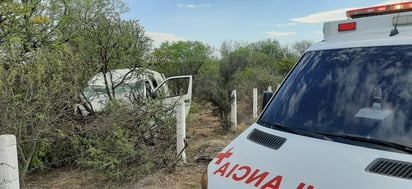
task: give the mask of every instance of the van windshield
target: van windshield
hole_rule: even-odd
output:
[[[385,46],[383,47],[369,47],[314,51],[308,52],[303,56],[258,121],[262,125],[278,124],[297,129],[322,133],[342,134],[374,139],[396,143],[412,147],[412,46]]]
[[[132,83],[124,83],[120,85],[115,88],[115,93],[117,97],[128,97],[132,95],[137,96],[143,96],[144,92],[145,82],[144,80],[142,80]],[[100,97],[106,95],[107,91],[106,90],[106,86],[98,85],[89,85],[84,89],[83,94],[85,95],[86,99],[91,100],[91,99]],[[110,85],[109,88],[109,92],[112,93],[112,90]]]

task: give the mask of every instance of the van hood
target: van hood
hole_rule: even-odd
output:
[[[251,188],[274,189],[326,189],[369,188],[379,189],[398,188],[412,188],[412,155],[368,148],[319,139],[297,135],[267,128],[254,124],[246,130],[234,140],[211,161],[208,167],[209,188],[231,188],[235,189]]]

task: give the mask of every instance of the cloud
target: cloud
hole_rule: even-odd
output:
[[[346,11],[354,8],[343,8],[345,9],[341,9],[330,11],[325,12],[317,13],[302,17],[298,18],[293,18],[290,20],[296,22],[301,23],[323,23],[329,21],[346,19]]]
[[[290,22],[286,24],[276,24],[276,27],[280,27],[289,26],[296,26],[296,23],[294,22]]]
[[[185,8],[196,9],[208,7],[211,7],[211,4],[178,4],[178,7],[181,8]]]
[[[173,34],[168,33],[154,32],[146,32],[147,35],[153,40],[154,40],[154,45],[156,46],[160,46],[161,43],[168,41],[172,42],[181,41],[185,41],[186,39],[182,37],[177,36]]]
[[[293,35],[298,34],[295,32],[266,32],[267,35],[271,37],[281,37]]]

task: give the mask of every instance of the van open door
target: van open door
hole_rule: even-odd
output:
[[[179,101],[183,101],[185,104],[185,113],[186,119],[188,115],[190,110],[192,98],[192,76],[190,75],[183,75],[181,76],[175,76],[167,78],[167,79],[157,86],[152,94],[152,97],[161,100],[162,104],[166,107],[174,108]]]

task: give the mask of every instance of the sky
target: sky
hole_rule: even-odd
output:
[[[402,0],[123,0],[129,8],[128,12],[122,14],[123,19],[139,20],[147,35],[154,40],[153,45],[158,48],[162,42],[167,41],[173,42],[178,41],[199,41],[207,44],[214,48],[219,48],[224,41],[235,41],[245,43],[255,42],[260,40],[275,39],[279,41],[281,45],[289,45],[297,41],[307,40],[315,42],[319,41],[323,39],[322,28],[323,30],[323,22],[328,21],[346,19],[346,10],[369,7],[379,5],[395,3],[400,3]]]

